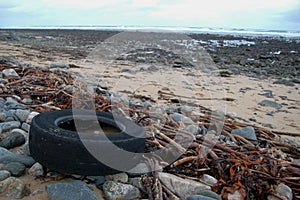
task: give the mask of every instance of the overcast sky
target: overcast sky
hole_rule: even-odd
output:
[[[290,30],[300,30],[300,0],[0,0],[0,27],[25,26],[43,26],[80,25],[84,26],[88,25],[109,26],[121,25],[128,26],[132,25],[145,26],[173,26],[196,27],[250,28],[261,29]]]

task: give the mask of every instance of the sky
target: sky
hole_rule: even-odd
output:
[[[168,26],[191,27],[233,28],[247,29],[284,30],[296,30],[300,31],[300,0],[0,0],[0,27],[33,26],[135,26]]]

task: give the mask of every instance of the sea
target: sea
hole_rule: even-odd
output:
[[[295,38],[300,38],[300,31],[294,31],[274,30],[252,29],[239,29],[219,28],[197,27],[179,27],[157,26],[29,26],[25,27],[4,27],[0,28],[1,29],[59,29],[66,30],[64,29],[73,30],[104,30],[127,31],[133,31],[156,32],[170,32],[190,34],[196,33],[207,34],[233,35],[236,36],[248,36],[253,37],[257,36],[257,37],[261,36]]]

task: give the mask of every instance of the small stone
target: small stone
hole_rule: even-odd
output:
[[[127,199],[127,200],[140,198],[141,196],[141,194],[138,188],[137,188],[132,185],[126,184],[110,181],[106,181],[103,185],[103,191],[105,195],[105,197],[109,200]]]
[[[138,176],[151,172],[151,168],[150,170],[148,166],[146,163],[142,162],[140,163],[137,164],[137,165],[127,172],[130,177],[134,177]],[[160,171],[163,169],[159,167],[158,171]]]
[[[10,177],[0,182],[0,196],[5,197],[20,199],[22,198],[29,193],[29,191],[26,187],[24,182],[21,180],[17,178],[13,177]]]
[[[61,200],[59,199],[66,200],[97,200],[97,198],[87,184],[81,181],[75,180],[77,181],[58,183],[54,183],[46,185],[46,190],[48,194],[50,200]]]
[[[22,145],[23,154],[27,156],[31,156],[29,145],[29,143],[27,140],[23,146]]]
[[[30,129],[30,125],[26,123],[22,123],[21,128],[23,130],[28,133]]]
[[[33,118],[34,117],[39,114],[41,113],[39,113],[34,111],[30,113],[27,118],[26,121],[27,124],[31,124],[31,122]]]
[[[124,173],[120,173],[111,175],[106,175],[105,178],[107,181],[121,182],[123,183],[128,182],[128,176],[127,174],[123,172]]]
[[[263,93],[258,94],[266,97],[269,98],[274,98],[273,94],[271,90],[265,90],[264,93]]]
[[[7,164],[5,164],[2,168],[1,166],[1,170],[6,170],[10,172],[12,174],[10,175],[17,176],[22,176],[24,173],[26,168],[24,164],[17,162],[11,162]]]
[[[249,140],[254,144],[257,144],[257,139],[254,128],[252,126],[248,126],[246,127],[245,127],[237,129],[232,130],[231,133],[232,134],[241,136]]]
[[[21,102],[25,104],[33,103],[31,102],[34,101],[30,98],[24,98],[24,100],[23,98]]]
[[[13,129],[18,128],[22,125],[21,124],[19,121],[9,121],[7,122],[2,122],[0,123],[0,127],[1,127],[3,132]]]
[[[0,147],[0,163],[6,164],[12,162],[19,162],[24,164],[25,166],[30,167],[35,163],[34,159],[31,157],[18,154],[10,152],[10,151],[2,147]]]
[[[146,71],[155,72],[159,70],[160,69],[156,66],[152,65],[146,69],[148,70]]]
[[[15,96],[16,97],[14,98],[11,97],[7,97],[6,100],[5,104],[8,110],[9,109],[14,109],[12,110],[20,109],[24,109],[27,107],[23,104],[20,104],[15,98],[20,98],[21,97]]]
[[[0,146],[5,148],[8,149],[16,147],[21,145],[25,143],[25,138],[23,134],[19,132],[15,131],[13,131],[5,137],[0,141]]]
[[[41,164],[37,163],[36,163],[28,170],[28,174],[31,176],[36,177],[40,176],[44,174],[43,166]]]
[[[5,79],[6,78],[18,78],[19,76],[17,72],[13,69],[12,68],[10,69],[4,69],[2,72],[2,73]]]
[[[191,123],[193,123],[193,120],[190,118],[183,115],[179,113],[173,113],[171,116],[172,119],[176,122]]]
[[[140,177],[134,177],[136,178],[131,178],[129,179],[129,183],[137,188],[140,188],[144,190],[145,191],[146,191],[146,187],[145,189],[144,185],[142,181],[142,178]]]
[[[60,62],[55,62],[50,64],[50,68],[60,68],[69,69],[70,68],[69,64],[64,63]]]
[[[278,109],[282,108],[282,105],[278,103],[277,103],[274,101],[266,100],[264,100],[258,103],[258,104],[262,106],[266,106],[271,107]]]
[[[291,188],[286,185],[281,183],[281,184],[278,185],[276,189],[276,192],[281,196],[287,198],[287,200],[292,200],[293,198],[293,193],[291,189]]]
[[[252,117],[248,119],[251,121],[256,122],[257,121],[255,117]]]
[[[26,110],[18,109],[14,111],[14,116],[17,120],[21,122],[25,122],[28,117],[30,113],[30,111]]]
[[[209,197],[201,195],[193,195],[189,196],[185,199],[188,200],[216,200],[216,199]]]
[[[187,126],[184,128],[185,131],[192,134],[193,135],[197,135],[199,132],[199,127],[195,125],[192,124]]]
[[[211,176],[207,174],[203,174],[203,176],[199,179],[201,180],[205,183],[212,186],[218,182],[218,180]]]
[[[90,180],[95,183],[96,187],[100,189],[102,189],[102,187],[105,182],[106,181],[104,176],[87,176],[87,179]]]
[[[172,174],[161,172],[159,172],[158,175],[159,178],[162,183],[171,191],[176,195],[182,199],[186,199],[188,196],[199,193],[204,190],[208,190],[212,189],[208,186],[202,183],[191,180],[184,179],[176,176]]]
[[[214,192],[210,190],[204,190],[201,192],[197,194],[212,198],[218,200],[222,200],[221,196]]]
[[[290,80],[283,79],[275,81],[274,80],[273,84],[282,84],[288,86],[295,86],[295,83],[294,85],[293,80]]]
[[[0,122],[1,122],[5,121],[7,116],[5,112],[0,112]]]
[[[233,194],[229,193],[228,194],[228,200],[244,200],[243,196],[241,195],[239,191],[236,190]]]
[[[9,171],[5,170],[0,170],[0,181],[6,180],[5,179],[10,177],[11,175],[11,173]]]

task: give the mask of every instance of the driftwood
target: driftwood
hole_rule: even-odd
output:
[[[267,199],[268,195],[272,194],[276,196],[275,188],[279,183],[283,183],[289,186],[292,190],[295,198],[299,198],[300,194],[300,165],[293,163],[293,159],[300,159],[300,150],[296,146],[286,143],[281,142],[278,138],[282,135],[300,137],[300,133],[290,133],[277,131],[255,126],[253,124],[238,122],[233,117],[225,116],[223,120],[213,115],[212,111],[200,105],[194,104],[201,110],[202,116],[192,116],[196,126],[212,127],[217,126],[218,120],[222,120],[224,124],[221,134],[230,138],[231,143],[227,143],[221,140],[211,141],[207,141],[203,135],[196,135],[189,147],[184,150],[182,142],[173,140],[176,135],[181,134],[182,136],[188,134],[180,129],[184,124],[174,122],[168,115],[164,124],[158,126],[150,116],[150,110],[126,106],[129,110],[125,110],[133,120],[147,128],[147,151],[164,148],[166,145],[171,144],[182,154],[180,158],[166,167],[165,171],[176,175],[194,180],[199,180],[204,173],[214,176],[219,181],[211,188],[225,199],[228,194],[238,190],[245,199]],[[0,71],[7,68],[12,68],[16,70],[20,77],[9,79],[8,82],[2,90],[0,97],[14,97],[15,94],[21,98],[30,97],[33,102],[25,103],[29,108],[41,112],[71,108],[72,101],[76,100],[80,108],[85,108],[90,97],[94,98],[94,109],[111,112],[112,106],[110,100],[103,94],[97,92],[85,95],[87,99],[80,97],[66,89],[66,85],[77,87],[73,82],[72,74],[62,71],[53,72],[36,68],[23,68],[19,66],[12,66],[5,64],[0,64]],[[173,198],[176,196],[160,183],[155,172],[151,176],[147,175],[142,179],[149,199],[168,198]],[[237,128],[244,127],[249,125],[254,127],[258,140],[256,144],[240,136],[231,134],[232,130]],[[174,94],[160,91],[160,95],[167,100],[174,97]],[[158,165],[164,162],[159,158],[153,161],[149,160],[149,162]],[[207,155],[203,156],[201,150],[206,149]],[[235,99],[221,99],[225,101],[231,101]],[[185,99],[189,97],[180,96]],[[197,100],[206,100],[201,98]]]

